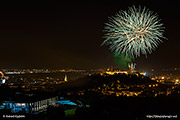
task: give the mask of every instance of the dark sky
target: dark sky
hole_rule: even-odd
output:
[[[108,49],[108,47],[101,47],[104,23],[107,22],[107,17],[113,15],[120,10],[127,10],[128,6],[137,5],[145,6],[151,10],[159,14],[159,16],[166,28],[165,37],[169,38],[162,43],[159,48],[146,58],[143,55],[135,60],[138,68],[147,69],[158,69],[176,67],[180,67],[180,42],[179,38],[180,30],[180,9],[178,1],[177,2],[172,0],[168,1],[154,0],[116,0],[102,1],[74,0],[74,2],[70,1],[43,1],[34,0],[30,1],[23,0],[16,2],[0,2],[0,28],[1,52],[0,67],[9,68],[86,68],[104,68],[112,66],[115,66],[111,53]]]

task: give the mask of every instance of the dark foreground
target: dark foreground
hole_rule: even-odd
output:
[[[30,115],[22,113],[15,114],[13,114],[17,116],[20,115],[24,115],[25,120],[26,119],[33,120],[37,119],[38,120],[116,120],[114,119],[123,120],[143,120],[156,119],[152,117],[154,116],[152,115],[162,115],[160,116],[166,115],[163,117],[169,117],[169,119],[180,119],[180,110],[179,112],[180,103],[179,105],[180,97],[176,96],[159,96],[155,98],[146,97],[146,98],[130,97],[126,97],[104,96],[99,96],[95,94],[91,93],[88,94],[90,95],[78,97],[84,104],[84,106],[82,107],[76,107],[74,112],[72,115],[68,115],[68,117],[65,113],[66,111],[64,106],[56,107],[49,107],[47,111],[48,112],[43,113]],[[4,113],[0,115],[3,117],[3,115],[11,115],[7,112]],[[71,97],[76,97],[74,96],[68,96]]]

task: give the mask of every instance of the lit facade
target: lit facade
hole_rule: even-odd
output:
[[[26,113],[34,113],[42,111],[45,111],[49,105],[55,105],[56,103],[57,100],[58,102],[58,97],[56,97],[58,96],[42,100],[34,101],[35,102],[27,101],[3,101],[3,105],[0,107],[6,109],[11,109],[12,114],[13,113],[17,113],[22,111]]]

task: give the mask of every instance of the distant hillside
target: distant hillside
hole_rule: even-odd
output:
[[[120,82],[120,84],[133,85],[139,85],[144,84],[142,85],[151,84],[155,84],[156,82],[151,80],[150,78],[145,76],[139,75],[138,76],[136,75],[117,74],[111,75],[106,75],[94,74],[96,75],[86,76],[82,78],[80,78],[71,82],[69,82],[56,86],[58,89],[59,90],[73,90],[77,89],[78,90],[82,89],[86,89],[94,87],[102,86],[102,84],[108,84],[114,82],[116,83],[118,79]]]

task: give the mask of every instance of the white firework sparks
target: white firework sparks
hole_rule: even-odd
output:
[[[144,7],[142,10],[140,6],[137,9],[134,5],[133,7],[129,7],[129,11],[119,11],[115,16],[111,17],[109,17],[109,22],[105,23],[105,27],[104,31],[105,33],[104,37],[105,39],[102,45],[109,45],[110,49],[115,52],[125,55],[125,56],[138,57],[142,54],[147,55],[147,53],[151,54],[158,46],[162,41],[161,38],[166,38],[164,37],[163,36],[164,28],[162,23],[160,23],[160,19],[158,19],[158,16],[155,12],[155,14]]]

